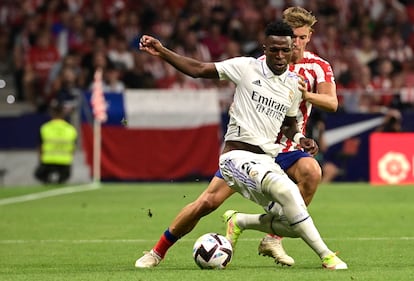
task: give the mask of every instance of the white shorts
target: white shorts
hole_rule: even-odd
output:
[[[268,213],[274,205],[273,200],[264,194],[261,189],[261,183],[264,177],[269,171],[274,173],[275,176],[279,176],[292,184],[296,188],[295,184],[291,181],[285,173],[270,155],[262,154],[256,154],[251,152],[240,150],[235,150],[222,154],[219,159],[219,165],[221,173],[224,179],[231,188],[238,192],[244,197],[255,202],[264,208]]]

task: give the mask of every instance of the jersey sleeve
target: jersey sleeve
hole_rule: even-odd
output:
[[[219,62],[216,62],[215,65],[217,71],[219,75],[220,80],[229,80],[237,84],[242,80],[243,75],[244,71],[252,61],[252,58],[244,57],[235,57],[237,58],[233,58]]]
[[[334,75],[333,70],[330,64],[326,61],[321,59],[322,60],[318,60],[315,67],[316,81],[318,84],[323,82],[334,83],[335,83]]]

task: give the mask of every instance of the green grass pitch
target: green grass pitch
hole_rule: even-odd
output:
[[[309,209],[318,228],[330,248],[339,252],[340,257],[348,263],[349,271],[329,271],[321,269],[321,261],[301,239],[284,239],[285,249],[296,259],[296,265],[290,268],[277,265],[270,258],[257,255],[257,246],[264,234],[253,231],[245,231],[241,237],[231,264],[226,270],[199,270],[192,258],[192,247],[196,238],[207,232],[225,233],[225,228],[220,216],[226,209],[236,209],[244,212],[261,213],[260,207],[236,194],[210,215],[202,219],[195,229],[170,249],[165,259],[158,267],[151,269],[135,269],[134,263],[144,250],[150,249],[182,207],[196,198],[206,186],[206,182],[189,183],[160,183],[102,184],[101,188],[59,195],[50,193],[49,197],[39,198],[45,192],[65,191],[65,187],[28,187],[0,188],[0,281],[37,280],[134,280],[138,281],[231,280],[299,280],[303,281],[340,280],[373,280],[377,281],[414,280],[414,186],[401,186],[373,187],[367,184],[341,183],[321,185]],[[35,197],[20,197],[31,193]],[[15,198],[25,198],[21,202]]]

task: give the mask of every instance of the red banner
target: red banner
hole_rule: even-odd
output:
[[[399,185],[414,184],[414,151],[413,147],[414,141],[414,133],[374,133],[370,135],[370,142],[369,146],[370,154],[370,183],[374,185],[399,184]]]
[[[102,126],[102,143],[101,176],[103,180],[125,180],[129,181],[172,180],[200,177],[211,178],[218,169],[218,159],[220,150],[219,125],[202,126],[198,128],[186,129],[164,130],[136,129],[129,129],[119,126]],[[83,145],[88,165],[92,168],[93,160],[92,154],[93,138],[92,127],[85,122],[82,126]]]

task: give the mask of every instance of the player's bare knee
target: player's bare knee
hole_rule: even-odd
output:
[[[320,183],[322,176],[322,171],[318,163],[314,160],[315,161],[310,161],[302,162],[301,165],[295,174],[295,180],[299,185],[302,184],[312,186],[316,186]]]
[[[301,179],[297,184],[299,188],[301,194],[307,206],[308,205],[309,205],[316,191],[318,186],[321,181],[321,175],[317,170],[313,172],[311,171],[310,171],[303,175]]]

